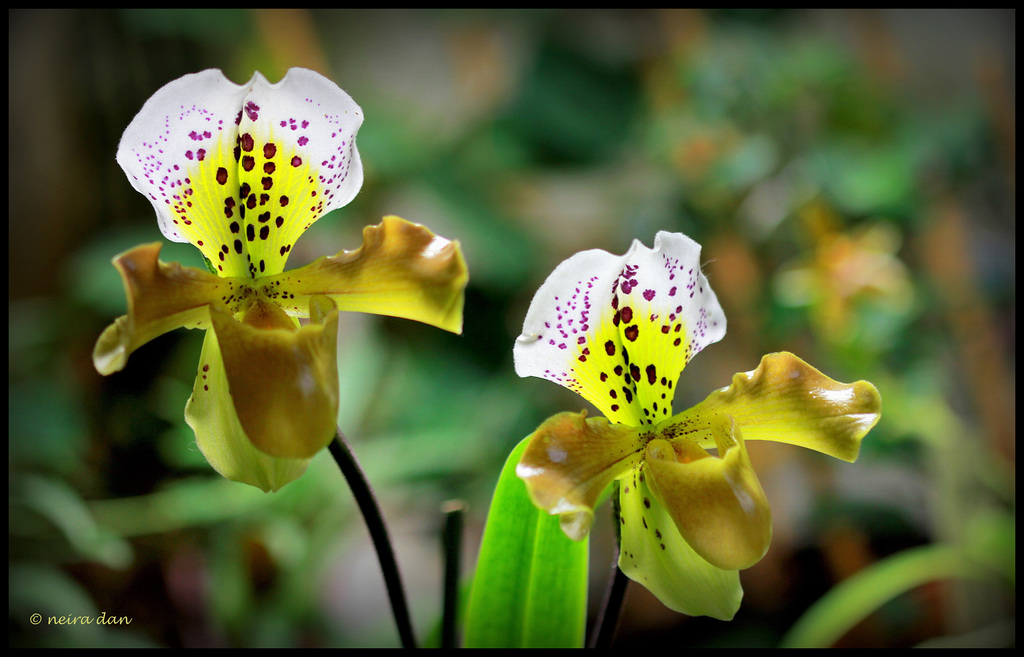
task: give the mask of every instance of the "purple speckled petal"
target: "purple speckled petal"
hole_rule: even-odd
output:
[[[134,187],[149,198],[157,213],[161,230],[169,240],[194,243],[223,276],[246,276],[257,278],[282,272],[294,241],[320,216],[349,202],[359,190],[364,176],[354,138],[363,118],[360,108],[347,94],[322,75],[303,69],[292,69],[279,83],[272,85],[258,72],[245,85],[234,85],[218,69],[187,75],[166,85],[149,99],[124,133],[116,158]]]
[[[518,375],[546,378],[575,391],[599,408],[610,420],[636,426],[655,423],[671,416],[674,385],[691,356],[724,336],[727,320],[700,267],[700,245],[682,234],[659,232],[652,250],[635,240],[627,254],[618,257],[601,250],[582,251],[560,264],[538,290],[527,313],[522,333],[514,347],[515,368]]]

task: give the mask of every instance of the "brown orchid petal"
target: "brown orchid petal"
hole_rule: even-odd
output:
[[[219,278],[202,270],[159,261],[160,242],[138,246],[115,257],[113,263],[121,275],[128,299],[128,314],[119,318],[105,330],[97,341],[93,354],[94,366],[100,374],[106,375],[123,369],[130,354],[145,343],[167,332],[180,327],[205,328],[209,326],[208,304],[222,302],[245,284],[239,279]]]
[[[468,280],[468,271],[458,243],[436,236],[426,228],[389,215],[380,225],[363,228],[363,246],[353,251],[343,251],[332,257],[323,257],[304,267],[257,280],[267,296],[276,300],[293,316],[305,316],[309,298],[314,295],[327,295],[336,302],[340,310],[372,313],[416,320],[456,333],[461,332],[464,290]]]
[[[709,418],[719,414],[732,416],[743,432],[744,440],[767,440],[787,443],[811,449],[850,462],[856,461],[862,438],[879,421],[881,401],[878,391],[871,383],[864,381],[847,384],[834,381],[791,353],[781,352],[765,355],[755,371],[735,374],[731,385],[713,393],[704,401],[672,419],[694,425],[706,424]],[[711,440],[705,440],[701,446],[713,447]]]
[[[737,570],[750,567],[763,557],[769,546],[772,532],[770,507],[752,467],[739,430],[729,418],[718,416],[712,422],[711,430],[721,456],[717,459],[690,442],[688,446],[661,439],[652,440],[647,446],[644,465],[648,485],[671,517],[680,533],[696,553],[713,565],[724,570]]]
[[[310,458],[329,443],[335,435],[339,399],[336,351],[338,323],[337,312],[332,301],[324,297],[313,297],[310,301],[312,323],[296,330],[281,328],[261,328],[238,321],[222,309],[212,306],[210,313],[221,351],[230,393],[242,428],[254,446],[269,456],[292,458]],[[250,310],[246,319],[258,319],[258,325],[282,325],[273,320],[275,309],[286,321],[293,322],[272,304],[262,301],[263,307],[260,311]]]
[[[562,529],[572,540],[581,540],[588,532],[593,520],[593,509],[603,489],[615,479],[639,464],[643,443],[638,430],[625,425],[611,424],[604,417],[586,418],[586,412],[577,413],[560,413],[548,419],[533,433],[515,472],[526,484],[531,498],[539,508],[561,516]]]

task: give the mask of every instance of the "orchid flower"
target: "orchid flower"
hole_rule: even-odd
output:
[[[350,202],[363,184],[363,171],[354,140],[364,114],[351,97],[323,76],[308,70],[292,68],[278,84],[271,84],[258,72],[244,85],[233,84],[218,70],[207,70],[172,81],[151,97],[123,134],[116,158],[134,188],[152,202],[162,234],[171,241],[192,243],[202,252],[210,272],[159,261],[160,242],[138,246],[114,258],[128,296],[128,314],[117,319],[98,339],[93,355],[95,368],[104,375],[123,369],[133,350],[176,327],[198,328],[206,330],[197,376],[184,414],[206,459],[222,475],[272,492],[303,474],[311,458],[335,437],[339,397],[336,352],[339,311],[360,311],[412,319],[461,333],[463,293],[468,277],[459,245],[394,216],[364,230],[362,246],[287,272],[284,268],[295,241],[321,216]]]
[[[536,506],[559,518],[563,533],[578,541],[589,532],[600,495],[614,481],[618,481],[617,507],[620,526],[619,568],[676,611],[728,620],[736,613],[742,596],[738,572],[761,560],[771,540],[771,511],[744,444],[748,440],[774,440],[808,448],[851,462],[857,458],[861,439],[879,419],[880,396],[871,383],[840,384],[789,353],[768,354],[754,371],[734,375],[731,386],[712,393],[704,402],[676,415],[671,406],[678,377],[693,355],[725,336],[726,317],[700,268],[700,245],[682,234],[659,232],[652,250],[635,241],[624,257],[597,250],[580,252],[559,265],[535,294],[513,352],[518,375],[544,378],[577,392],[606,416],[589,418],[585,413],[560,413],[548,419],[532,434],[516,469]]]

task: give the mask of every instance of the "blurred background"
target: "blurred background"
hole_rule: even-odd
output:
[[[220,478],[200,455],[182,415],[195,375],[202,333],[177,330],[136,351],[123,372],[100,378],[90,362],[95,338],[127,305],[111,257],[141,242],[162,240],[150,204],[130,186],[113,158],[121,133],[150,94],[182,74],[218,67],[239,84],[259,70],[275,82],[292,66],[310,67],[332,78],[363,107],[367,120],[357,138],[367,177],[355,202],[316,224],[294,248],[289,268],[361,243],[361,228],[392,212],[461,242],[470,268],[463,336],[406,321],[360,315],[343,316],[339,352],[342,399],[339,420],[385,509],[421,642],[436,642],[441,603],[441,504],[456,497],[469,503],[463,555],[468,582],[497,474],[512,447],[552,413],[585,407],[581,398],[546,381],[515,377],[511,349],[532,295],[554,266],[580,249],[599,248],[622,254],[636,238],[650,246],[657,230],[681,231],[703,244],[704,268],[728,315],[729,334],[690,363],[678,386],[677,413],[756,365],[764,353],[788,349],[839,381],[870,380],[882,391],[883,415],[853,466],[786,445],[751,443],[751,457],[773,509],[775,538],[766,559],[742,574],[745,602],[733,623],[676,615],[635,584],[629,589],[617,639],[624,646],[775,646],[803,640],[844,647],[1015,644],[1015,11],[961,11],[41,11],[11,10],[9,14],[9,639],[11,646],[398,646],[375,555],[347,488],[330,456],[321,452],[306,475],[274,495]],[[591,547],[592,603],[600,601],[615,549],[607,506],[599,514]],[[95,615],[131,617],[129,626],[32,626],[29,615]],[[163,259],[202,267],[201,256],[190,245],[164,243]],[[829,592],[839,600],[826,610],[818,602]]]

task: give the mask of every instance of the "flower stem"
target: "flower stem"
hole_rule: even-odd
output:
[[[337,463],[351,490],[363,516],[376,550],[383,574],[386,588],[403,647],[408,648],[415,648],[416,644],[404,591],[394,554],[384,522],[382,514],[367,480],[354,455],[339,428],[336,435],[336,439],[329,444],[329,451]]]
[[[619,491],[619,481],[614,481],[612,492],[612,522],[615,529],[616,543],[616,552],[604,597],[588,646],[592,648],[606,648],[610,646],[615,634],[618,620],[629,580],[618,566],[618,559],[621,548],[621,537]]]
[[[588,648],[609,648],[614,637],[625,594],[629,580],[618,566],[618,551],[613,562],[610,576],[604,599],[588,644]]]
[[[458,611],[458,589],[461,555],[461,542],[466,504],[458,499],[444,503],[445,522],[442,541],[444,552],[444,582],[442,627],[440,647],[443,649],[456,647],[456,630]]]

